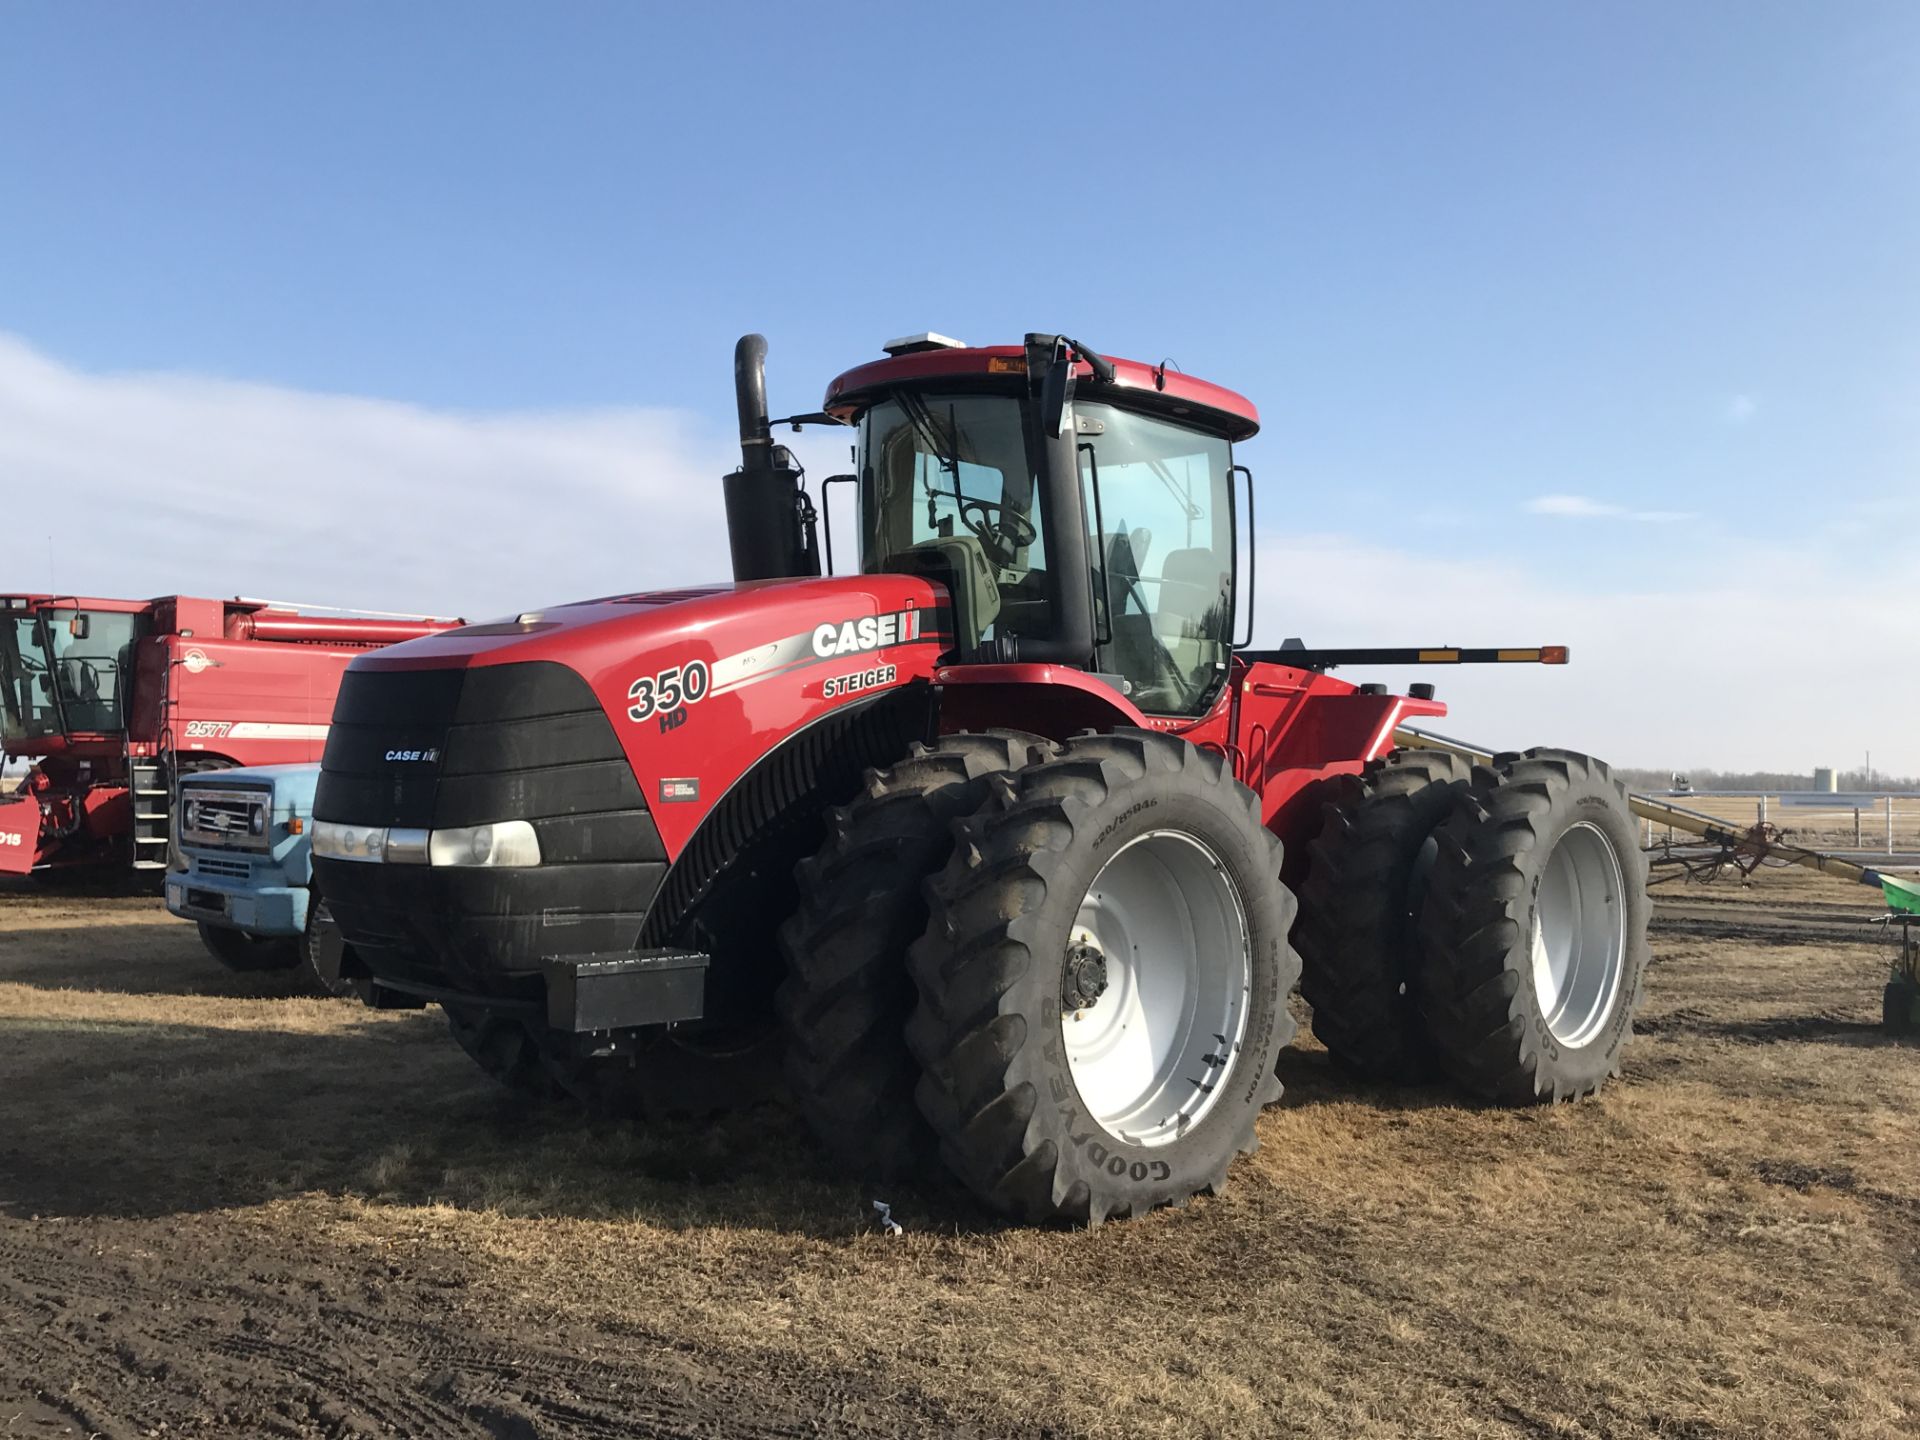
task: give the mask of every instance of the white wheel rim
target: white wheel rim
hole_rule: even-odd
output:
[[[1238,887],[1216,854],[1202,841],[1181,832],[1158,829],[1131,840],[1104,865],[1080,905],[1063,969],[1061,1025],[1065,1051],[1080,1098],[1098,1124],[1127,1143],[1151,1147],[1172,1143],[1204,1118],[1227,1088],[1241,1054],[1250,999],[1251,951],[1245,914]],[[1075,960],[1091,951],[1105,964],[1105,989],[1089,1003],[1071,1007],[1085,992],[1075,981]]]
[[[1626,924],[1623,873],[1614,845],[1593,823],[1582,821],[1569,828],[1558,840],[1546,866],[1536,899],[1531,936],[1533,981],[1537,1005],[1553,1038],[1571,1049],[1586,1045],[1601,1031],[1614,1011],[1624,969]]]

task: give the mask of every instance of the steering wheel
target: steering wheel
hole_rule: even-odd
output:
[[[1038,529],[1027,517],[1009,509],[1001,502],[969,497],[960,506],[960,519],[982,544],[991,558],[1004,565],[1012,562],[1018,550],[1032,544],[1038,537]]]
[[[61,659],[62,672],[59,678],[63,681],[69,698],[85,703],[90,703],[98,699],[100,692],[100,673],[93,661],[85,657],[68,656]]]

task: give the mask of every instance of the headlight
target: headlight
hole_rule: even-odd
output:
[[[429,862],[434,866],[453,867],[527,867],[539,865],[541,856],[536,832],[528,821],[513,820],[485,825],[438,830],[430,833],[428,847]]]
[[[336,859],[369,862],[378,862],[384,858],[387,831],[383,828],[351,825],[335,822],[315,821],[310,829],[313,854]]]
[[[249,829],[251,834],[255,836],[263,836],[267,831],[268,810],[263,804],[253,804],[249,810]]]
[[[398,830],[325,821],[312,821],[308,831],[315,856],[369,863],[410,864],[427,863],[437,867],[533,867],[542,863],[537,835],[529,821],[514,820],[478,826],[450,828],[430,832]]]
[[[182,823],[184,827],[190,829],[198,827],[199,817],[199,802],[193,799],[189,799],[183,802],[182,811]]]

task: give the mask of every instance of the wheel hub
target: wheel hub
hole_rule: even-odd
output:
[[[1085,938],[1079,938],[1068,946],[1063,972],[1061,1008],[1063,1013],[1072,1014],[1088,1009],[1095,1005],[1108,988],[1108,976],[1106,958],[1096,944]]]
[[[1129,841],[1105,863],[1082,900],[1062,961],[1060,1028],[1074,1084],[1092,1119],[1110,1134],[1143,1148],[1171,1144],[1206,1117],[1236,1071],[1247,1023],[1253,970],[1249,929],[1238,887],[1217,855],[1197,837],[1182,831],[1156,829]]]

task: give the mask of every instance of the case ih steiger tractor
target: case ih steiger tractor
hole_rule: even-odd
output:
[[[668,1104],[697,1104],[753,1053],[782,1048],[790,1095],[823,1143],[861,1174],[898,1172],[933,1154],[986,1203],[1022,1218],[1099,1222],[1216,1189],[1279,1089],[1275,1059],[1294,1033],[1287,998],[1301,972],[1319,1036],[1347,1068],[1401,1080],[1443,1071],[1475,1095],[1514,1103],[1584,1096],[1616,1071],[1646,962],[1644,866],[1623,793],[1600,762],[1559,750],[1503,755],[1480,767],[1438,751],[1393,751],[1398,724],[1445,713],[1427,685],[1403,695],[1329,675],[1340,664],[1565,660],[1565,651],[1253,651],[1236,627],[1252,611],[1252,477],[1233,455],[1259,422],[1242,396],[1165,368],[1105,359],[1065,337],[1030,334],[1023,345],[973,348],[925,335],[833,380],[817,422],[850,427],[857,496],[859,572],[822,577],[813,506],[765,406],[763,340],[746,336],[735,355],[744,463],[723,482],[736,584],[615,596],[467,627],[358,658],[342,683],[315,801],[315,872],[346,938],[345,977],[375,1006],[442,1004],[457,1038],[487,1070],[525,1091],[593,1096],[629,1084]]]
[[[20,791],[0,799],[0,875],[108,864],[156,874],[168,867],[172,795],[179,776],[201,770],[317,759],[340,679],[351,659],[371,648],[448,628],[452,621],[308,615],[263,603],[168,596],[146,601],[0,594],[0,702],[5,758],[35,761]]]

